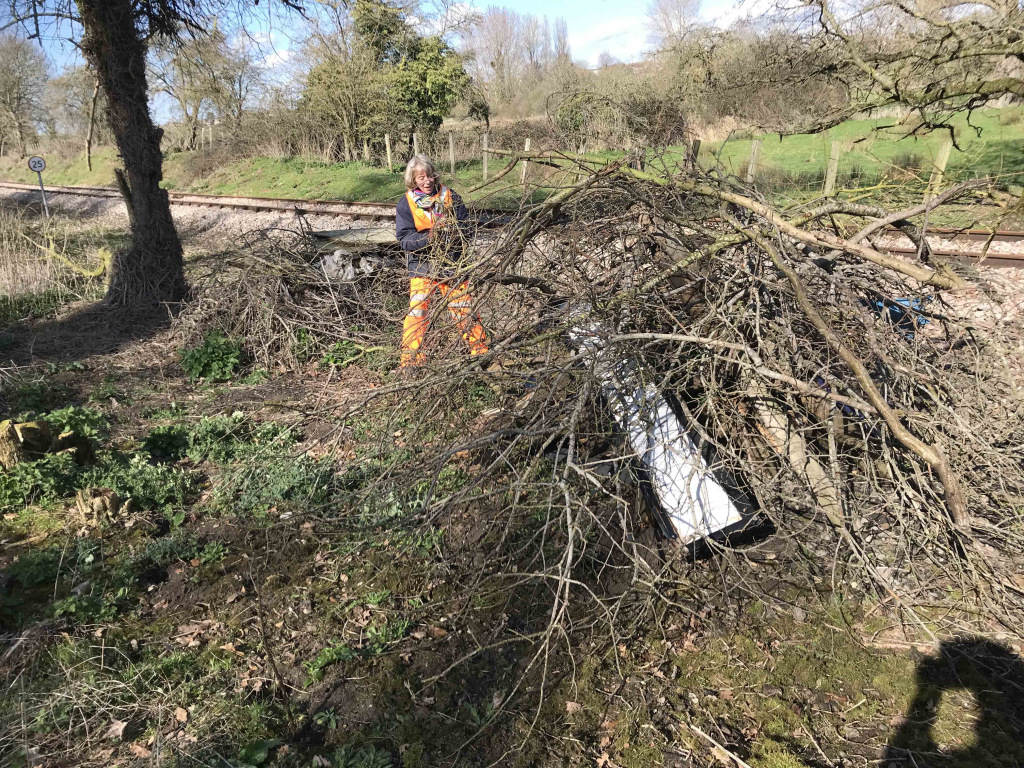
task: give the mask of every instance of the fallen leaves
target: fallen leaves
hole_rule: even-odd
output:
[[[178,643],[187,647],[198,647],[201,643],[200,637],[207,632],[220,626],[219,622],[211,620],[202,620],[196,622],[178,626],[177,634],[172,637]]]
[[[217,647],[221,650],[223,650],[240,657],[244,657],[244,654],[237,650],[232,642],[227,642]]]
[[[145,759],[151,757],[152,752],[142,744],[136,742],[131,744],[130,749],[131,753],[136,757]]]

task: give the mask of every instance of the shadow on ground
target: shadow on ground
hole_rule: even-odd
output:
[[[173,318],[172,311],[162,307],[142,311],[113,309],[101,303],[81,302],[56,318],[9,326],[2,334],[3,340],[0,364],[28,365],[41,360],[57,363],[67,363],[83,360],[93,356],[116,353],[130,345],[151,337],[169,327]]]
[[[938,656],[923,659],[917,668],[916,679],[917,690],[903,725],[896,732],[884,753],[889,766],[963,768],[1005,764],[993,758],[1014,753],[1024,736],[1024,662],[1005,646],[984,639],[967,637],[943,642]],[[958,690],[973,692],[979,715],[974,725],[974,742],[956,751],[944,747],[937,732],[939,704],[943,695]]]

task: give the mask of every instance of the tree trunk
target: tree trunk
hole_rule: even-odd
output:
[[[92,172],[92,160],[91,153],[94,135],[95,119],[95,115],[100,85],[99,77],[97,77],[94,88],[91,103],[90,110],[88,131],[86,141],[87,166],[89,171]]]
[[[15,136],[19,153],[19,157],[24,157],[27,153],[27,146],[22,125],[18,115],[11,111],[9,111],[11,123],[15,131]]]
[[[167,192],[159,186],[162,177],[161,130],[153,124],[149,111],[146,75],[146,46],[136,26],[132,0],[76,0],[84,33],[81,48],[96,71],[107,98],[109,123],[123,161],[131,190],[132,220],[130,245],[116,254],[113,261],[106,302],[115,306],[143,306],[182,300],[186,294],[182,249],[171,214]]]
[[[186,151],[192,151],[196,150],[197,146],[198,118],[198,109],[196,115],[190,119],[190,130],[184,147]],[[183,108],[184,115],[188,118],[187,108]]]

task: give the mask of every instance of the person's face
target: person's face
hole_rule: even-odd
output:
[[[428,193],[432,193],[434,182],[433,178],[424,171],[420,169],[413,178],[418,188],[422,191]]]

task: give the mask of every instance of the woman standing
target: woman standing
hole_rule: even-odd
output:
[[[415,155],[408,163],[405,172],[406,193],[397,205],[396,235],[403,249],[407,252],[410,281],[410,308],[404,321],[400,369],[422,364],[424,357],[420,349],[428,326],[431,301],[437,296],[446,302],[448,311],[459,327],[472,355],[482,354],[488,351],[486,334],[477,315],[472,310],[472,299],[467,291],[467,282],[456,270],[463,251],[462,233],[458,224],[467,220],[468,212],[460,196],[439,182],[439,175],[430,160],[425,155]]]

